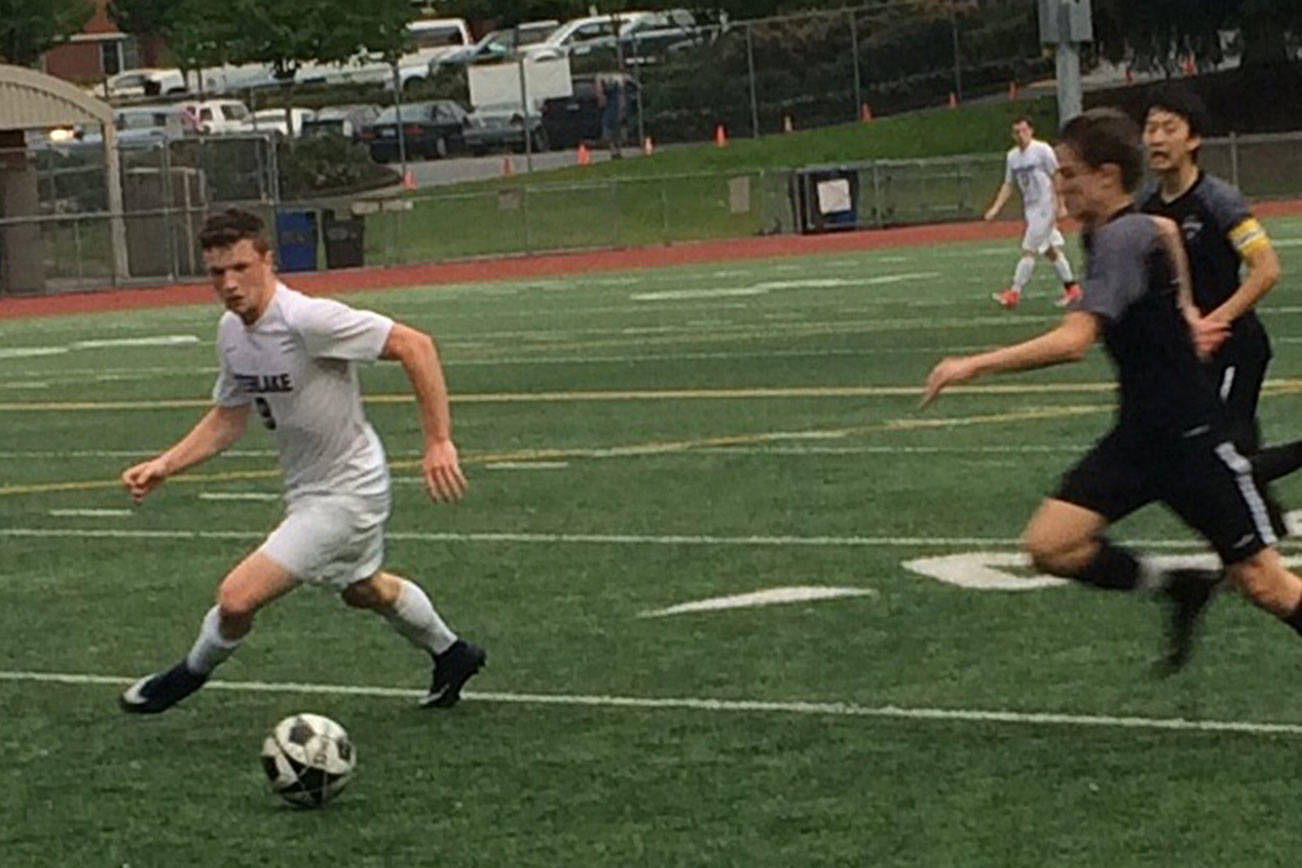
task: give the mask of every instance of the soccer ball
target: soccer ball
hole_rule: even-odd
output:
[[[324,805],[342,791],[348,782],[355,767],[356,753],[344,728],[337,722],[321,715],[301,713],[286,718],[277,723],[264,742],[262,750],[262,764],[273,792],[295,805],[317,807]]]

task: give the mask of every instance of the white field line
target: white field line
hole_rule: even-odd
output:
[[[1022,544],[1018,537],[967,537],[767,536],[663,535],[495,532],[425,532],[393,531],[385,534],[387,539],[394,541],[545,544],[731,546],[746,547],[895,547],[918,548],[945,547],[1016,547]],[[253,530],[136,530],[61,528],[0,528],[0,537],[27,538],[132,539],[173,540],[249,540],[262,538],[266,532]],[[1128,545],[1147,548],[1172,549],[1206,548],[1206,544],[1195,539],[1125,540]]]
[[[520,462],[497,462],[483,465],[484,469],[495,470],[555,470],[569,468],[569,462],[563,461],[522,461]]]
[[[282,495],[272,492],[201,492],[197,495],[200,500],[217,501],[278,501],[282,499]]]
[[[120,517],[131,516],[134,512],[130,509],[119,509],[105,508],[101,509],[91,508],[61,508],[48,510],[47,514],[53,517]]]
[[[950,447],[869,445],[839,447],[807,446],[703,447],[678,453],[661,453],[665,455],[678,454],[690,458],[713,453],[738,454],[975,454],[985,453],[1008,454],[1073,453],[1084,451],[1090,443],[1055,445],[961,446]],[[159,454],[166,446],[155,449],[126,450],[16,451],[0,451],[0,460],[4,460],[121,458],[148,457]],[[768,439],[812,440],[841,439],[850,436],[845,431],[777,432]],[[221,453],[224,458],[275,458],[278,453],[274,450],[231,450]],[[387,453],[393,459],[421,458],[423,453],[416,450],[394,450]],[[626,451],[592,450],[593,457],[622,457],[630,454]],[[631,457],[643,457],[637,453]],[[540,462],[528,462],[533,466]]]
[[[1054,446],[991,446],[945,447],[875,446],[858,446],[836,447],[812,446],[769,447],[765,446],[743,447],[706,447],[683,455],[735,454],[740,455],[868,455],[873,454],[896,455],[919,454],[1055,454],[1064,453],[1071,454],[1083,452],[1089,444]]]
[[[892,719],[919,721],[1013,724],[1039,726],[1085,727],[1256,735],[1302,735],[1302,724],[1290,723],[1079,714],[1074,713],[860,705],[842,702],[746,700],[676,697],[661,698],[581,694],[550,694],[465,691],[461,697],[473,702],[563,706],[675,710],[716,713],[771,714]],[[204,689],[264,693],[280,693],[415,699],[425,695],[423,690],[382,687],[248,681],[238,682],[216,680],[207,682]],[[136,677],[25,671],[0,671],[0,681],[71,685],[126,686]]]

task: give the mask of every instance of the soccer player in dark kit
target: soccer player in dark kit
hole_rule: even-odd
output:
[[[1148,165],[1157,181],[1141,193],[1138,207],[1145,213],[1166,216],[1179,226],[1190,265],[1194,301],[1200,315],[1194,323],[1195,343],[1210,355],[1210,372],[1221,400],[1225,403],[1231,439],[1252,464],[1258,482],[1268,482],[1302,467],[1302,440],[1262,449],[1257,414],[1259,393],[1271,355],[1267,333],[1253,308],[1279,280],[1280,264],[1265,228],[1252,216],[1239,190],[1224,180],[1205,173],[1198,165],[1198,154],[1209,125],[1206,109],[1196,94],[1181,85],[1166,85],[1148,105],[1143,133]],[[1277,532],[1284,532],[1278,513],[1272,506],[1272,519]]]
[[[933,401],[945,387],[991,373],[1031,369],[1078,360],[1101,337],[1118,373],[1119,403],[1115,425],[1062,479],[1056,491],[1043,501],[1024,532],[1025,545],[1037,569],[1106,590],[1156,592],[1172,604],[1170,643],[1163,662],[1172,670],[1187,660],[1194,626],[1221,575],[1213,571],[1159,569],[1104,536],[1108,526],[1150,502],[1162,501],[1215,549],[1230,580],[1254,602],[1302,634],[1302,580],[1285,568],[1274,546],[1276,537],[1249,464],[1231,439],[1224,408],[1195,348],[1194,325],[1200,317],[1193,303],[1187,261],[1177,225],[1165,218],[1136,213],[1133,198],[1144,164],[1139,127],[1123,113],[1096,108],[1067,122],[1057,145],[1060,190],[1069,213],[1083,224],[1086,258],[1082,294],[1057,327],[1028,341],[978,354],[943,359],[930,371],[922,403]]]

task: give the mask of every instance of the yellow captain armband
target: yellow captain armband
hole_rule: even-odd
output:
[[[1249,256],[1270,247],[1271,243],[1269,237],[1264,228],[1255,218],[1249,217],[1238,224],[1229,231],[1228,237],[1234,247],[1241,257]]]

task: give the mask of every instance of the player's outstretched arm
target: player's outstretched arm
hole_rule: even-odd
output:
[[[241,437],[245,429],[249,410],[248,405],[230,407],[214,406],[191,430],[188,434],[161,455],[128,468],[121,474],[121,480],[135,502],[139,503],[167,478],[207,459],[229,447]]]
[[[1067,313],[1059,326],[1028,341],[979,354],[942,359],[929,374],[920,404],[924,406],[934,401],[946,386],[971,380],[986,374],[1039,368],[1081,360],[1098,337],[1099,325],[1095,315],[1080,310]]]
[[[461,470],[456,448],[451,439],[452,427],[446,383],[435,343],[429,335],[401,323],[394,322],[380,355],[382,359],[399,360],[412,386],[419,407],[425,440],[423,471],[428,493],[435,501],[450,502],[462,499],[469,485]]]

